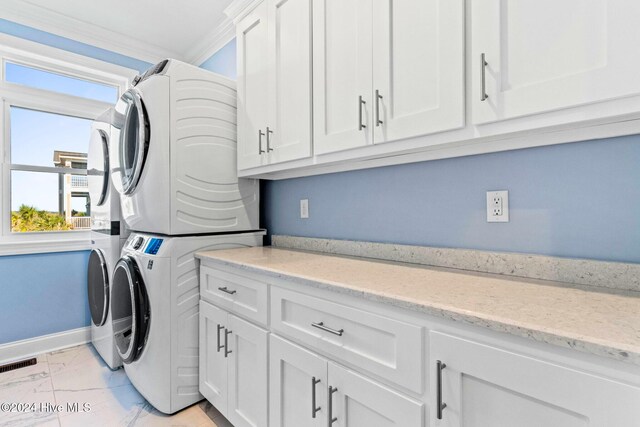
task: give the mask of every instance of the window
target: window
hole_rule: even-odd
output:
[[[5,81],[67,94],[96,100],[111,103],[116,103],[118,96],[118,87],[98,83],[67,76],[10,62],[5,62]]]
[[[1,125],[2,171],[0,178],[2,189],[1,210],[0,255],[3,245],[15,241],[54,241],[75,239],[85,236],[91,225],[91,212],[86,173],[88,148],[92,121],[115,103],[135,71],[0,34],[0,93],[3,113],[0,119]],[[56,238],[48,237],[55,232]]]

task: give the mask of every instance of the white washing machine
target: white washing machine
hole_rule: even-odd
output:
[[[263,231],[221,235],[177,237],[132,233],[126,243],[114,272],[111,303],[115,341],[118,351],[124,362],[124,368],[133,385],[155,408],[164,413],[171,414],[204,398],[199,393],[198,375],[199,361],[199,263],[194,256],[197,251],[258,246],[262,245]]]
[[[135,86],[125,92],[116,105],[116,135],[112,140],[111,176],[121,197],[123,219],[131,230],[170,235],[177,235],[255,230],[259,228],[259,180],[237,178],[236,107],[236,96],[235,82],[200,68],[174,60],[164,60],[135,80]]]
[[[114,268],[127,235],[120,222],[120,207],[119,196],[110,181],[109,168],[109,144],[113,111],[110,109],[103,114],[92,124],[87,163],[88,184],[91,203],[91,234],[92,250],[89,258],[87,283],[88,299],[92,323],[91,328],[92,343],[107,365],[113,370],[123,365],[115,347],[110,310],[110,285]]]

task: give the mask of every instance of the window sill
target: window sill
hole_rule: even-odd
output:
[[[23,238],[0,240],[0,256],[22,255],[61,252],[82,251],[91,249],[91,245],[90,234],[82,232],[72,236],[64,236],[64,238],[56,238],[60,236],[43,236],[39,239],[30,239],[26,236]]]

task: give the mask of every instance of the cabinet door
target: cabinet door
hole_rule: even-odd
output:
[[[640,417],[640,389],[621,383],[519,354],[432,331],[430,343],[432,378],[431,398],[436,409],[437,383],[436,364],[439,360],[447,365],[442,371],[442,401],[447,405],[442,412],[442,419],[437,421],[435,408],[431,413],[432,426],[498,427],[569,427],[588,426],[597,427],[620,426],[636,426]]]
[[[228,350],[228,402],[226,418],[236,427],[266,427],[268,422],[267,406],[268,380],[268,356],[267,352],[268,332],[229,313],[228,327],[229,331]]]
[[[374,3],[373,16],[373,125],[375,143],[385,142],[459,128],[464,124],[464,0],[388,0]]]
[[[311,154],[312,128],[312,87],[311,72],[312,62],[311,0],[268,0],[268,5],[269,103],[269,113],[266,141],[267,156],[269,164],[309,157]]]
[[[313,0],[313,48],[314,152],[319,154],[343,150],[372,144],[371,112],[372,100],[372,0]]]
[[[267,13],[267,3],[263,2],[237,25],[237,51],[238,89],[238,169],[242,170],[253,167],[260,166],[264,158],[261,152],[266,149],[265,133],[267,124],[268,94]]]
[[[640,2],[624,0],[562,0],[475,0],[471,2],[472,13],[472,99],[474,123],[484,123],[601,101],[640,93],[640,82],[637,71],[640,67],[640,27],[637,22],[640,15]],[[483,74],[488,98],[482,100]],[[486,59],[486,66],[481,61],[482,53]]]
[[[227,313],[204,301],[200,301],[199,350],[199,390],[206,399],[222,411],[226,411],[227,405],[228,386],[227,379],[227,361],[223,347],[225,338],[224,333],[227,320]]]
[[[380,427],[422,427],[423,419],[424,405],[391,389],[376,383],[351,371],[329,362],[328,371],[329,385],[338,390],[330,396],[332,409],[329,416],[337,419],[332,425],[338,427],[369,427],[373,426]]]
[[[270,335],[269,359],[270,367],[270,425],[282,427],[297,427],[301,426],[316,427],[324,427],[327,423],[327,361],[320,357],[300,347],[274,335]]]

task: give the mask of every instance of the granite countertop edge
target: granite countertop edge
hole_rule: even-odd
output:
[[[238,268],[254,274],[265,274],[273,278],[318,289],[327,290],[346,295],[350,295],[374,302],[385,304],[408,310],[483,328],[565,348],[575,350],[640,366],[640,348],[629,348],[629,346],[603,342],[584,336],[569,334],[563,334],[549,331],[544,327],[512,321],[493,316],[489,313],[482,313],[454,308],[443,305],[412,301],[399,296],[382,292],[371,291],[361,287],[352,287],[346,284],[314,279],[309,277],[295,274],[288,274],[263,266],[258,267],[244,262],[220,259],[211,254],[200,252],[195,255],[199,259],[206,259],[223,266]]]

